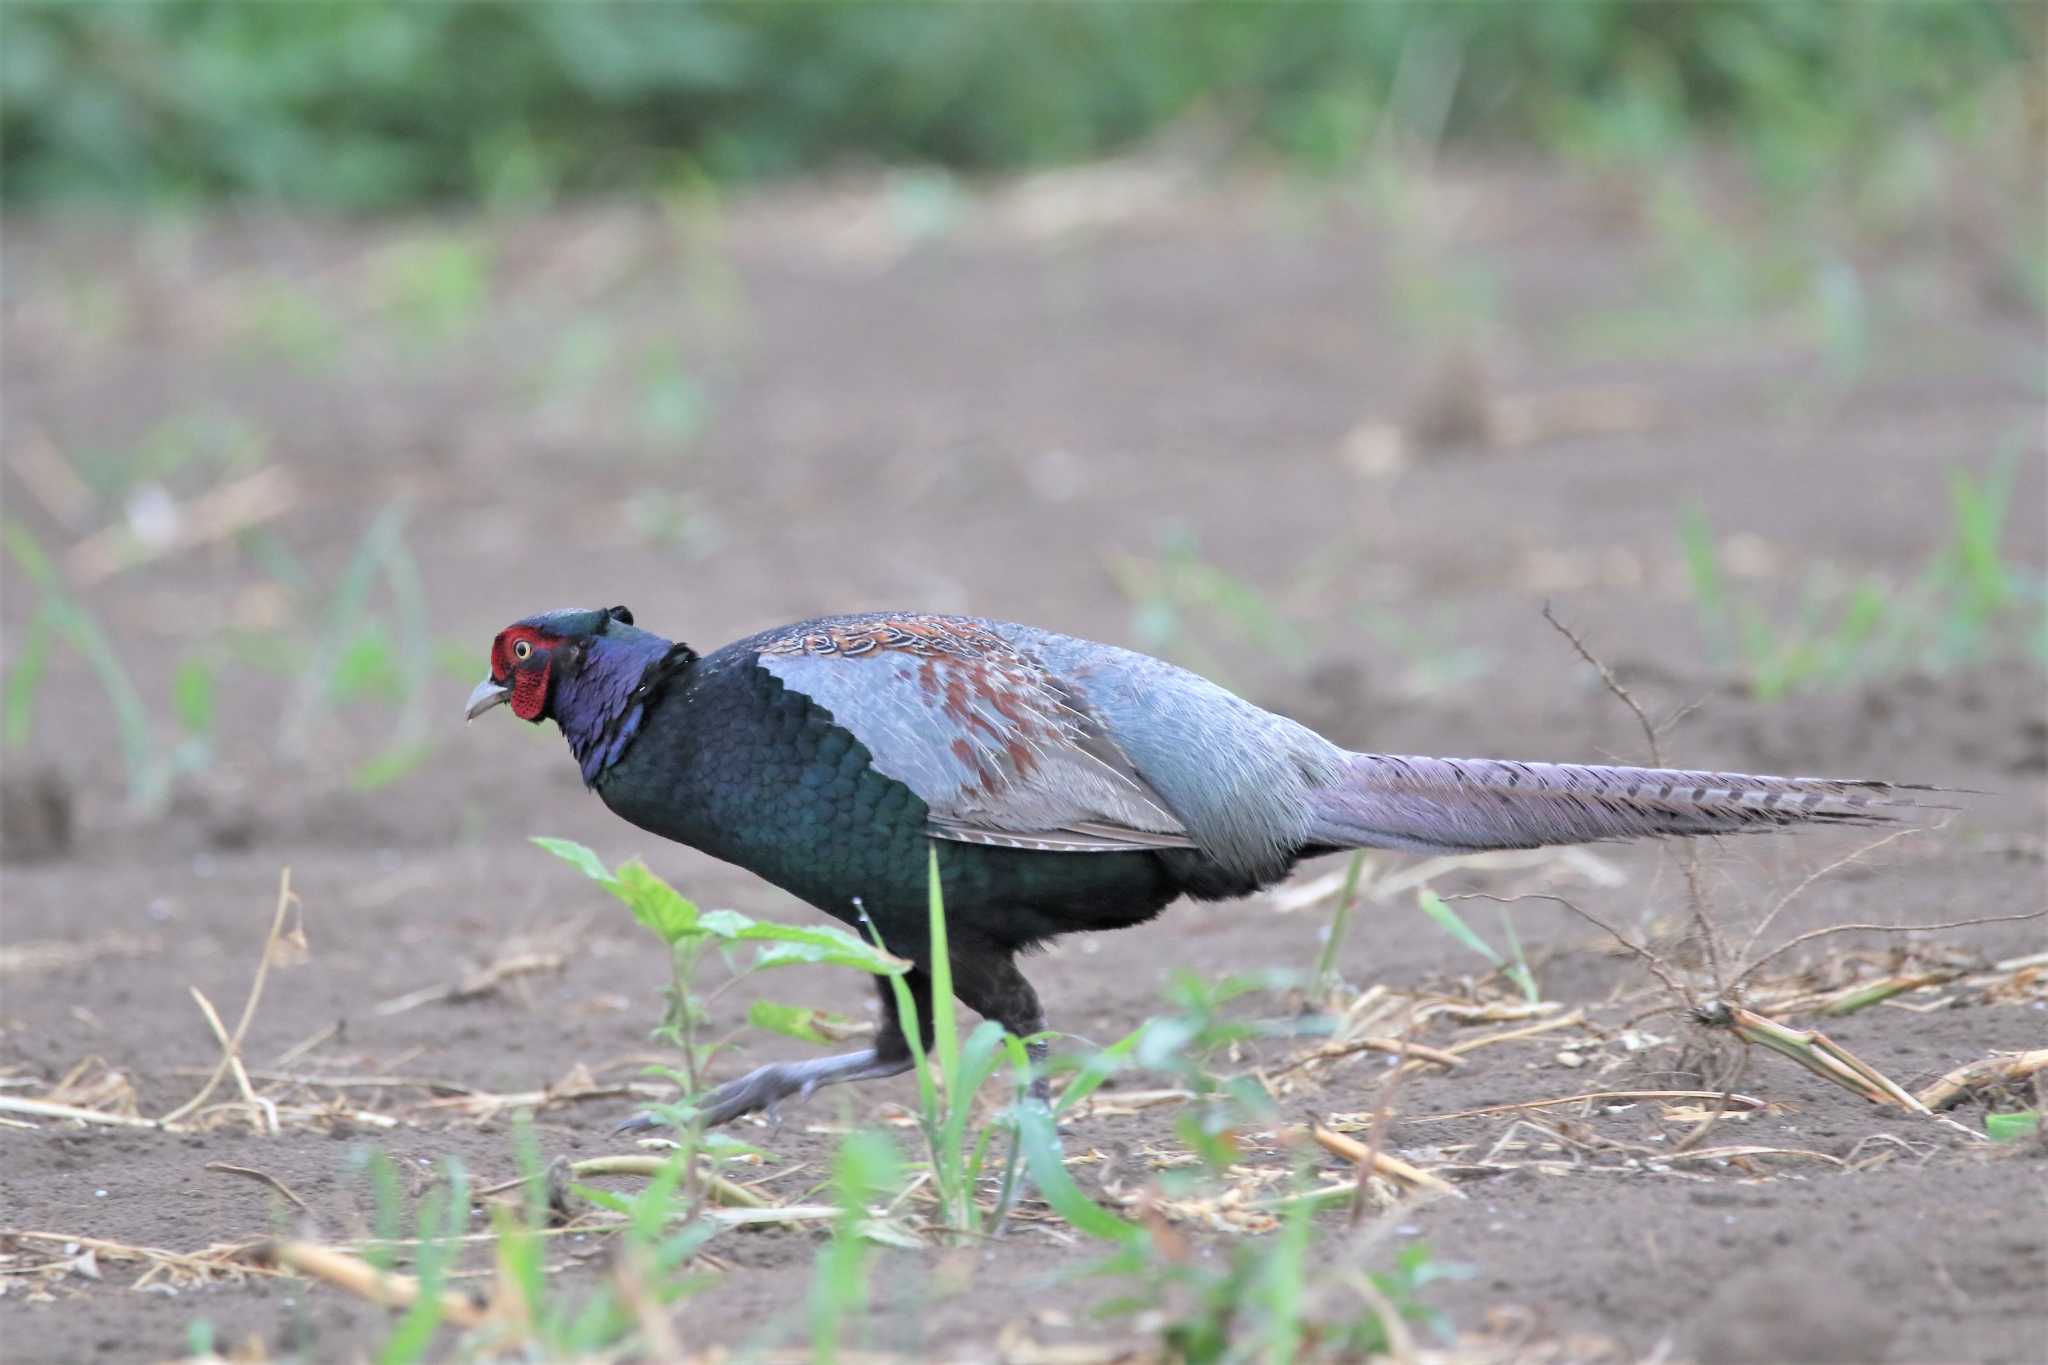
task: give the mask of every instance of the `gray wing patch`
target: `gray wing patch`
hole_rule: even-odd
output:
[[[987,636],[957,641],[972,652],[901,647],[849,648],[842,643],[827,653],[764,649],[758,663],[786,686],[821,705],[869,750],[875,769],[909,787],[929,808],[929,831],[936,837],[1008,847],[1074,852],[1106,852],[1195,847],[1180,820],[1076,698],[1035,662]]]

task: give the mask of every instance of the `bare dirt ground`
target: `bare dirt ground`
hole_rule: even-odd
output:
[[[299,757],[278,750],[289,674],[237,662],[221,670],[215,761],[155,820],[130,819],[108,705],[74,654],[56,660],[11,774],[49,767],[78,801],[78,833],[60,857],[8,849],[0,975],[0,1095],[45,1096],[78,1065],[77,1103],[159,1117],[193,1095],[220,1053],[187,987],[237,1020],[285,865],[301,898],[310,959],[274,971],[244,1046],[259,1090],[283,1104],[283,1132],[256,1136],[239,1104],[182,1133],[21,1119],[0,1127],[0,1338],[9,1361],[147,1360],[183,1355],[191,1325],[318,1361],[357,1358],[388,1331],[386,1312],[304,1280],[153,1267],[81,1239],[189,1253],[293,1230],[344,1241],[370,1226],[359,1152],[381,1147],[423,1186],[451,1155],[485,1183],[515,1174],[511,1114],[530,1106],[547,1156],[611,1152],[659,1010],[665,965],[615,903],[525,841],[539,832],[646,859],[702,903],[801,920],[812,913],[728,867],[637,835],[585,794],[556,736],[457,719],[493,632],[531,610],[627,602],[646,626],[706,646],[811,613],[880,607],[968,610],[1144,645],[1142,599],[1173,536],[1263,595],[1294,635],[1236,640],[1184,601],[1180,657],[1360,748],[1530,758],[1647,757],[1633,721],[1539,615],[1550,600],[1659,718],[1698,703],[1663,742],[1673,764],[1908,779],[1972,790],[1946,827],[1893,842],[1793,901],[1768,941],[1840,921],[1910,924],[2022,913],[2042,906],[2048,691],[2020,640],[1956,670],[1865,676],[1772,702],[1750,696],[1704,653],[1675,527],[1693,504],[1726,537],[1740,591],[1785,608],[1818,573],[1912,578],[1946,540],[1950,475],[2018,452],[2005,552],[2036,576],[2046,558],[2039,324],[1960,258],[1862,261],[1873,319],[1868,363],[1843,387],[1803,327],[1745,317],[1621,340],[1594,325],[1652,308],[1672,268],[1615,188],[1502,169],[1447,174],[1435,241],[1492,282],[1483,371],[1464,374],[1402,300],[1402,269],[1378,220],[1317,190],[1164,188],[1145,175],[1057,177],[951,203],[938,231],[891,193],[816,187],[709,209],[604,208],[533,220],[334,226],[228,216],[149,227],[13,222],[5,292],[7,515],[60,549],[112,514],[88,499],[74,524],[24,462],[134,449],[182,411],[235,413],[296,490],[274,530],[318,584],[333,582],[376,513],[403,498],[436,641],[468,656],[435,672],[430,758],[395,782],[362,791],[344,776],[389,741],[397,708],[359,701],[324,721]],[[1388,1144],[1463,1193],[1404,1205],[1372,1255],[1415,1240],[1474,1273],[1428,1291],[1453,1326],[1517,1359],[2035,1361],[2048,1323],[2042,1146],[1989,1146],[1754,1051],[1734,1087],[1763,1105],[1722,1119],[1698,1158],[1658,1159],[1697,1123],[1680,1100],[1439,1116],[1599,1090],[1699,1087],[1703,1035],[1672,1014],[1642,966],[1568,911],[1532,900],[1512,912],[1555,1025],[1403,1080]],[[1989,1053],[2048,1045],[2043,977],[1990,965],[2042,951],[2041,922],[1816,940],[1773,965],[1784,990],[1954,963],[1939,985],[1815,1025],[1909,1090]],[[947,1359],[1029,1358],[1019,1342],[1147,1345],[1145,1324],[1090,1316],[1109,1287],[1074,1274],[1098,1254],[1042,1220],[978,1249],[890,1253],[866,1344]],[[1143,929],[1064,943],[1031,967],[1057,1027],[1105,1043],[1157,1011],[1167,975],[1309,967],[1330,909],[1275,899],[1173,910]],[[246,540],[175,553],[82,592],[156,709],[180,657],[234,628],[317,647],[317,623],[277,619],[289,597]],[[799,1345],[817,1231],[728,1232],[711,1245],[723,1277],[686,1303],[677,1330],[689,1346]],[[1557,893],[1683,957],[1684,878],[1672,853],[1616,847],[1582,860],[1445,871],[1440,892]],[[1474,1001],[1511,998],[1406,895],[1362,904],[1339,964],[1352,993]],[[1713,913],[1737,928],[1864,839],[1835,833],[1702,849]],[[1117,1112],[1114,1087],[1065,1134],[1077,1179],[1106,1201],[1138,1197],[1172,1138],[1172,1105]],[[816,1185],[844,1122],[901,1115],[908,1081],[822,1095],[748,1135],[777,1156],[764,1189],[794,1200]],[[1288,1071],[1300,1041],[1248,1049],[1292,1114],[1362,1118],[1379,1102],[1390,1059],[1371,1051]],[[405,244],[425,238],[481,254],[482,297],[428,281],[428,320],[403,321]],[[1444,382],[1504,439],[1430,450],[1391,437]],[[768,981],[769,993],[863,1015],[868,985],[824,969]],[[378,1007],[525,952],[550,964],[463,997]],[[334,345],[293,350],[274,321],[286,285],[335,325]],[[571,1278],[604,1274],[604,1238],[568,1236],[549,1256]],[[1415,1039],[1451,1048],[1514,1026],[1442,1015]],[[1253,1232],[1190,1218],[1178,1229],[1198,1258]],[[11,572],[0,635],[18,643],[37,599]],[[721,1070],[802,1047],[745,1034]],[[161,476],[182,497],[217,475],[185,467]],[[743,991],[720,999],[715,1032],[743,1023]],[[1299,1007],[1263,994],[1239,1003],[1264,1016]],[[1334,1214],[1317,1245],[1348,1245]],[[1981,1132],[1983,1101],[1952,1111]]]

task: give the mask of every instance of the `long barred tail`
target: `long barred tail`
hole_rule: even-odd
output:
[[[1636,837],[1733,833],[1797,825],[1881,823],[1919,804],[1903,793],[1938,789],[1882,782],[1589,765],[1354,754],[1346,781],[1317,791],[1312,841],[1329,846],[1390,848],[1429,852],[1515,849]]]

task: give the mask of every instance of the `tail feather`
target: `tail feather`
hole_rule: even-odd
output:
[[[1325,846],[1397,848],[1431,853],[1525,848],[1647,836],[1722,834],[1809,824],[1874,824],[1896,818],[1895,810],[1919,805],[1903,793],[1935,789],[1884,782],[1589,765],[1354,754],[1344,781],[1316,792],[1312,840]]]

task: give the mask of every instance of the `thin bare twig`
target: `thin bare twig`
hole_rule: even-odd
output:
[[[347,1022],[343,1019],[337,1019],[280,1054],[273,1062],[273,1067],[280,1068],[288,1067],[310,1053],[341,1035]]]
[[[302,1210],[310,1212],[310,1205],[279,1178],[261,1170],[220,1161],[206,1163],[204,1169],[251,1178],[268,1186]]]
[[[1752,930],[1741,947],[1738,958],[1747,958],[1779,915],[1796,899],[1815,883],[1886,845],[1909,835],[1925,832],[1927,826],[1906,826],[1887,833],[1881,837],[1849,853],[1809,875],[1777,901]],[[1738,991],[1760,963],[1753,963],[1737,976],[1729,988]],[[1948,822],[1945,818],[1935,829],[1945,827]]]
[[[1737,985],[1764,965],[1797,946],[1822,937],[1845,932],[1905,933],[1943,930],[1995,923],[2032,921],[2048,916],[2048,909],[2020,914],[1976,917],[1919,924],[1899,925],[1859,922],[1830,925],[1795,936],[1751,964],[1738,979]]]
[[[1715,1106],[1694,1127],[1672,1144],[1671,1150],[1676,1153],[1689,1151],[1706,1138],[1731,1111],[1731,1103],[1737,1099],[1749,1099],[1739,1095],[1734,1088],[1746,1078],[1751,1058],[1750,1050],[1746,1047],[1738,1051],[1734,1070],[1717,1096]]]
[[[1576,633],[1560,621],[1546,601],[1542,609],[1543,618],[1569,642],[1582,659],[1597,671],[1608,691],[1624,704],[1634,716],[1644,733],[1653,767],[1662,768],[1666,766],[1662,757],[1659,733],[1644,711],[1605,663],[1591,652]]]
[[[1512,897],[1505,897],[1484,893],[1463,893],[1443,898],[1447,901],[1484,900],[1509,905],[1524,900],[1541,900],[1555,902],[1581,917],[1610,936],[1620,945],[1641,959],[1660,982],[1691,1009],[1695,997],[1672,974],[1662,958],[1603,920],[1564,897],[1546,893],[1528,893]]]
[[[1720,934],[1708,911],[1700,877],[1700,865],[1696,845],[1688,839],[1682,865],[1687,882],[1690,913],[1711,980],[1717,994],[1725,992]],[[1636,719],[1646,738],[1652,766],[1660,769],[1666,766],[1662,753],[1659,731],[1642,708],[1603,661],[1589,650],[1577,634],[1558,620],[1546,602],[1543,611],[1544,618],[1569,641],[1580,657],[1597,671],[1608,691],[1626,706]],[[1689,706],[1672,718],[1672,724],[1689,712]],[[1679,992],[1682,999],[1692,1000],[1688,993]]]
[[[274,915],[242,1014],[234,1031],[226,1040],[222,1057],[199,1092],[184,1104],[161,1119],[162,1124],[168,1126],[196,1111],[211,1095],[233,1066],[239,1066],[239,1050],[253,1018],[291,907],[298,901],[290,889],[290,870],[287,866],[281,873],[279,893]]]

